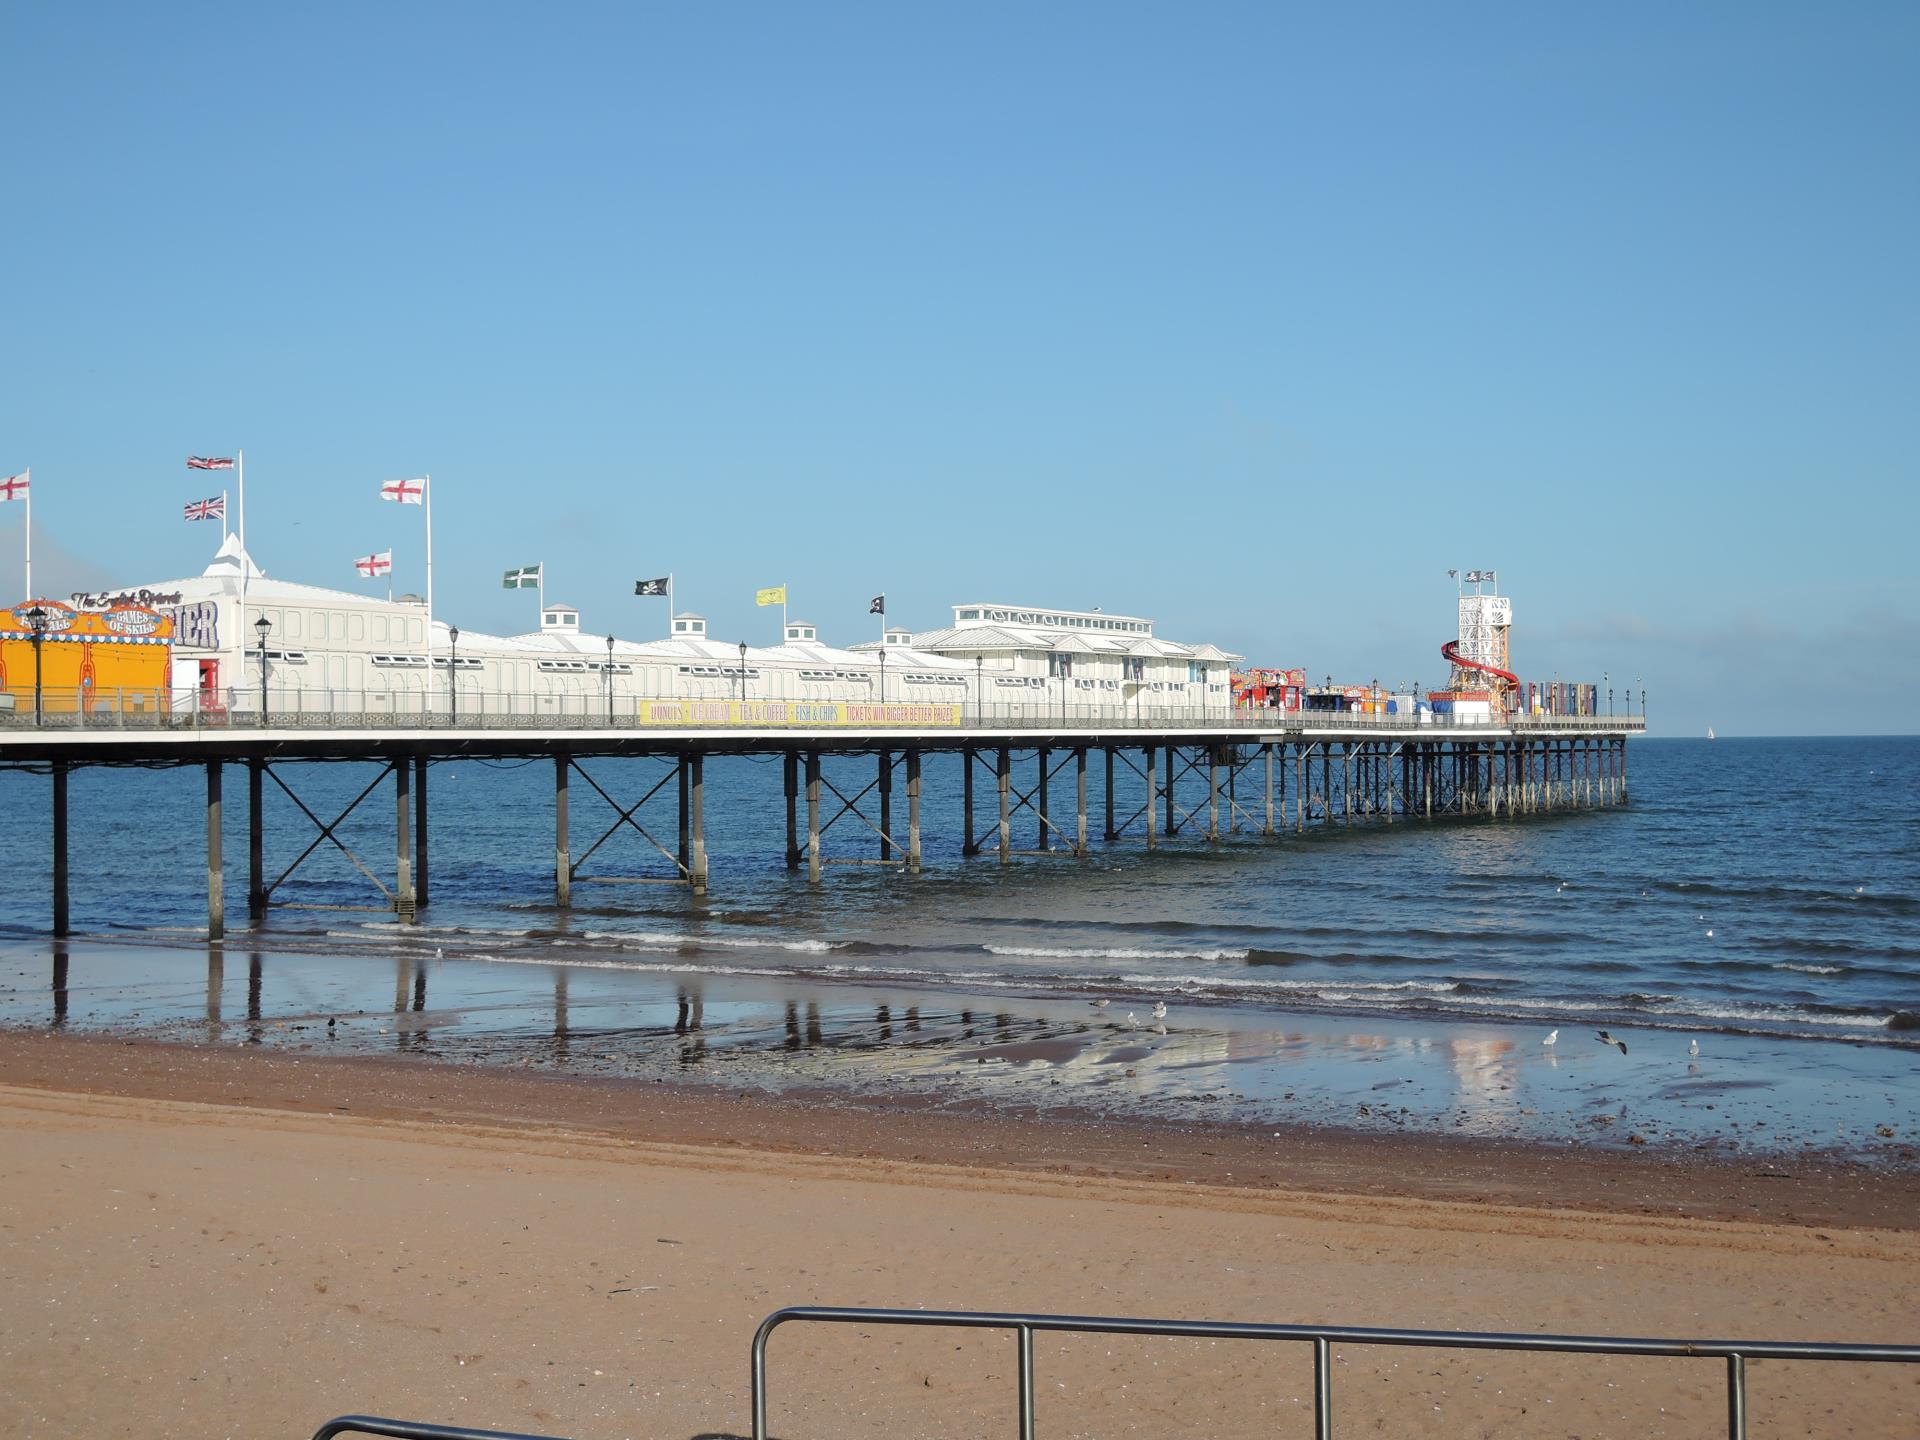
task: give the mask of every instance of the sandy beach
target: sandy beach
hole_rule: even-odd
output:
[[[1910,1342],[1920,1207],[1913,1178],[1829,1166],[1578,1158],[1462,1141],[1242,1134],[732,1096],[716,1091],[113,1039],[0,1035],[0,1124],[6,1132],[0,1251],[9,1303],[0,1341],[0,1411],[17,1434],[303,1434],[329,1414],[356,1410],[575,1435],[695,1437],[745,1432],[747,1343],[758,1320],[781,1304],[913,1305],[1433,1327]],[[1698,1435],[1722,1422],[1721,1373],[1712,1362],[1615,1362],[1371,1351],[1341,1351],[1335,1390],[1343,1433],[1457,1434]],[[1311,1384],[1305,1355],[1275,1348],[1087,1338],[1039,1344],[1039,1409],[1047,1435],[1305,1433]],[[1011,1422],[1011,1348],[989,1337],[791,1330],[773,1348],[773,1430],[780,1435],[976,1435]],[[1888,1368],[1757,1365],[1752,1374],[1756,1434],[1910,1435],[1920,1420],[1920,1375]]]

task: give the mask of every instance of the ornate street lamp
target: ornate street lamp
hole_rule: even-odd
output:
[[[739,667],[738,676],[740,701],[744,704],[746,699],[747,664],[748,645],[744,640],[738,643],[739,657]]]
[[[607,723],[611,727],[613,720],[613,686],[615,637],[610,634],[606,637],[607,657],[605,670],[606,708]]]
[[[26,618],[31,632],[34,655],[35,677],[34,703],[35,725],[40,727],[42,719],[42,648],[48,627],[48,614],[43,607],[35,605],[26,612]]]
[[[267,640],[273,625],[263,613],[256,621],[255,626],[259,647],[260,695],[260,723],[265,726],[268,719],[268,671]]]
[[[449,625],[450,646],[449,667],[449,693],[450,729],[457,721],[457,675],[458,659],[457,648],[460,632],[457,626]]]

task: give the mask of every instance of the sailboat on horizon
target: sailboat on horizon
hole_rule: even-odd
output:
[[[1717,737],[1712,727],[1708,726],[1705,738],[1709,741],[1715,741]]]

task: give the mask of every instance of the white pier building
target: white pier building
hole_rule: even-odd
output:
[[[385,597],[285,581],[262,573],[231,536],[202,574],[133,591],[72,597],[84,609],[131,597],[175,617],[172,705],[255,711],[264,702],[273,711],[632,716],[641,701],[794,701],[962,704],[995,713],[1044,712],[1139,715],[1232,711],[1231,666],[1239,658],[1209,644],[1181,644],[1157,638],[1150,620],[1098,611],[1043,610],[985,603],[954,606],[952,625],[922,633],[890,626],[882,639],[842,648],[823,642],[814,623],[790,619],[778,646],[717,640],[697,613],[675,614],[668,638],[634,642],[584,630],[576,606],[545,602],[537,630],[516,636],[483,635],[429,616],[417,596]]]

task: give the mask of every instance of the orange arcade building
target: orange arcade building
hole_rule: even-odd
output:
[[[163,711],[169,708],[171,646],[175,621],[154,609],[128,603],[91,611],[53,600],[30,600],[0,611],[0,714],[33,715],[38,692],[40,710],[47,714],[91,713],[96,710]]]

